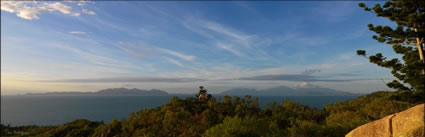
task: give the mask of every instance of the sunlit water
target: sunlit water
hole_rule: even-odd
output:
[[[78,119],[86,119],[96,121],[101,121],[108,122],[114,119],[120,120],[126,118],[130,112],[135,112],[141,109],[157,107],[169,102],[171,96],[1,96],[1,123],[15,126],[20,125],[54,125],[61,124]],[[334,103],[337,101],[343,101],[356,98],[353,96],[289,96],[288,99],[292,101],[296,101],[305,105],[309,105],[313,107],[322,108],[325,104]],[[260,107],[275,101],[278,103],[282,103],[284,97],[266,96],[259,98]],[[181,99],[188,96],[180,96]]]

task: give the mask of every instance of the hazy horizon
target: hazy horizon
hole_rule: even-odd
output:
[[[390,90],[384,84],[394,79],[389,70],[369,63],[368,59],[356,55],[356,50],[364,49],[371,53],[381,52],[388,57],[397,57],[390,46],[379,43],[370,37],[375,33],[368,31],[367,24],[395,25],[383,18],[379,18],[357,6],[359,2],[345,1],[295,2],[291,1],[271,2],[252,1],[248,2],[199,2],[193,1],[177,2],[127,1],[113,2],[95,1],[85,2],[77,1],[57,2],[1,1],[1,95],[10,95],[59,91],[95,91],[108,88],[119,88],[158,89],[173,93],[196,93],[200,85],[205,86],[210,93],[217,93],[233,88],[246,88],[263,89],[284,86],[292,87],[312,85],[355,93],[369,93],[381,90]],[[367,6],[380,2],[367,2]]]

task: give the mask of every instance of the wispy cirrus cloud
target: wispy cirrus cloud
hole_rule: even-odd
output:
[[[67,45],[58,43],[53,43],[55,44],[51,44],[48,46],[64,50],[74,54],[75,55],[84,59],[90,63],[103,66],[117,68],[134,68],[135,66],[125,62],[122,62],[113,58],[106,56],[97,54],[97,53],[86,50],[81,49]]]
[[[154,46],[143,43],[137,43],[139,44],[123,42],[120,42],[116,45],[121,49],[127,53],[135,55],[141,57],[145,57],[150,55],[163,56],[162,59],[164,59],[169,62],[180,67],[187,67],[189,66],[186,66],[180,61],[174,58],[169,57],[171,56],[180,59],[187,61],[193,61],[197,58],[196,57],[191,55],[187,55],[183,53],[168,49],[155,47]],[[193,68],[189,67],[190,68],[192,69]],[[167,55],[168,55],[170,56],[166,56]]]
[[[87,32],[81,31],[72,31],[68,33],[72,34],[87,34]]]
[[[201,19],[197,18],[189,18],[187,19],[182,21],[183,26],[192,31],[202,36],[214,41],[231,42],[244,47],[250,47],[252,40],[257,36],[253,35],[249,35],[241,32],[236,31],[236,30],[229,27],[225,27],[224,25],[214,22]]]
[[[362,87],[351,83],[361,82],[369,84],[378,82],[357,80],[365,78],[385,77],[386,70],[377,70],[369,68],[347,67],[358,62],[368,62],[348,55],[340,56],[332,53],[343,51],[349,52],[353,46],[360,44],[352,38],[362,38],[367,29],[356,32],[355,23],[367,23],[369,19],[357,17],[357,14],[339,15],[339,11],[347,6],[334,4],[328,6],[313,4],[302,5],[310,9],[316,6],[325,6],[316,10],[325,10],[320,12],[296,8],[290,4],[278,4],[271,6],[266,6],[262,4],[250,3],[245,10],[231,5],[226,6],[195,3],[187,5],[177,4],[158,4],[147,2],[134,3],[118,2],[111,4],[101,4],[91,7],[87,1],[67,1],[59,2],[45,1],[14,3],[7,5],[2,1],[2,14],[6,14],[5,19],[1,22],[5,24],[4,30],[8,36],[22,37],[18,35],[34,39],[24,45],[8,44],[9,50],[6,57],[6,69],[1,70],[29,72],[41,76],[37,79],[60,79],[85,78],[92,79],[102,77],[108,77],[112,78],[139,75],[177,78],[186,77],[202,79],[207,78],[209,83],[215,84],[219,82],[223,85],[216,84],[216,88],[240,86],[263,87],[276,84],[290,84],[308,81],[317,84],[333,84],[338,83],[334,87]],[[63,24],[42,21],[35,23],[27,20],[45,19],[49,20],[57,19],[57,16],[66,17]],[[164,83],[145,83],[136,83],[139,88],[159,87],[164,88]],[[179,86],[187,88],[197,87],[198,83],[187,84],[169,83],[166,88]],[[64,84],[79,86],[86,83],[52,83],[44,82],[60,88]],[[97,88],[114,85],[113,83],[101,84],[90,82],[86,85],[102,85]],[[342,86],[343,82],[335,82],[331,80],[354,80],[359,81],[349,81],[347,85]],[[53,42],[67,47],[46,47]],[[100,15],[89,18],[69,16],[83,16]],[[130,42],[122,45],[115,45],[120,41]],[[297,15],[293,15],[290,11],[298,10]],[[64,33],[70,37],[64,37],[58,33]],[[344,20],[348,21],[337,25],[333,25]],[[347,24],[354,28],[344,29]],[[16,84],[17,88],[27,84]],[[195,5],[201,8],[187,8]],[[111,8],[120,10],[110,11],[106,10]],[[231,79],[231,81],[219,81],[223,79]],[[120,16],[125,13],[132,16]],[[62,27],[71,27],[64,31]],[[328,22],[327,18],[331,18],[332,22]],[[242,12],[229,13],[237,10]],[[338,9],[332,12],[324,11]],[[331,64],[320,67],[321,64]],[[364,41],[368,45],[374,44]],[[380,80],[378,84],[384,85]],[[347,39],[341,37],[347,35]],[[358,74],[348,72],[360,72]],[[77,28],[71,26],[82,26]]]
[[[236,56],[241,57],[248,57],[248,55],[250,59],[259,59],[269,57],[268,53],[264,51],[263,46],[270,44],[270,38],[260,37],[258,35],[246,33],[226,25],[216,22],[194,17],[190,17],[185,19],[181,21],[181,24],[187,29],[201,37],[207,39],[207,44],[214,45],[220,50],[223,50]]]
[[[192,61],[196,59],[196,57],[191,55],[188,55],[183,53],[168,49],[156,47],[148,44],[142,43],[138,43],[118,42],[118,44],[117,45],[123,50],[128,53],[134,54],[140,56],[145,56],[149,54],[165,54],[180,58],[181,59],[188,61]]]
[[[24,19],[30,20],[34,20],[39,19],[39,15],[43,13],[53,12],[57,11],[63,14],[67,15],[76,16],[80,16],[80,14],[96,15],[94,14],[97,14],[93,11],[81,7],[81,10],[77,10],[69,5],[65,4],[61,2],[53,2],[55,3],[50,2],[28,1],[1,1],[1,10],[12,13],[16,13],[17,16]],[[82,4],[77,4],[80,5]]]
[[[208,29],[217,33],[219,33],[228,37],[235,39],[239,42],[241,43],[241,45],[249,47],[250,45],[250,40],[253,36],[248,35],[235,32],[228,28],[226,28],[219,24],[211,22],[203,22],[203,26]]]
[[[179,52],[167,49],[161,48],[157,48],[158,50],[164,53],[180,58],[187,61],[191,61],[195,60],[196,57],[191,55],[187,55]]]
[[[245,56],[244,54],[237,50],[236,50],[229,45],[223,44],[224,43],[219,43],[216,45],[220,48],[230,52],[235,55],[238,56],[242,57]]]
[[[183,67],[183,64],[180,62],[174,59],[166,57],[164,57],[165,59],[174,64],[178,66]]]

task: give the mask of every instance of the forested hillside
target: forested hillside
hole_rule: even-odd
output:
[[[281,136],[297,137],[320,136],[338,137],[343,136],[351,130],[358,126],[383,117],[390,114],[404,110],[416,104],[423,103],[423,99],[409,91],[389,92],[380,91],[351,100],[327,105],[321,110],[307,106],[285,99],[280,102],[269,104],[262,110],[258,104],[258,99],[250,96],[240,97],[226,97],[213,98],[208,101],[198,101],[195,97],[190,97],[183,99],[173,97],[168,104],[156,108],[139,110],[135,113],[130,113],[128,119],[117,120],[107,123],[84,120],[78,120],[58,126],[29,126],[13,127],[1,125],[1,136],[40,136],[44,137],[53,136],[66,136],[70,137],[75,136],[110,137],[146,136],[150,137],[173,136],[189,136],[196,137],[200,136],[209,137],[223,136],[242,137],[258,137],[262,136],[266,137]]]

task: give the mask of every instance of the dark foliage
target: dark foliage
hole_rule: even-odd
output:
[[[425,92],[425,67],[423,49],[425,39],[425,1],[421,0],[399,0],[397,1],[387,1],[384,5],[376,4],[373,8],[367,7],[363,2],[358,5],[366,10],[373,13],[377,16],[386,18],[396,24],[395,28],[389,26],[385,26],[369,24],[368,26],[370,30],[378,34],[371,37],[379,42],[388,44],[393,46],[395,53],[402,55],[401,59],[398,58],[388,59],[381,53],[377,53],[368,57],[370,62],[379,66],[393,70],[391,72],[396,79],[386,84],[389,87],[398,90],[408,90],[424,97]],[[367,56],[366,51],[358,49],[357,54],[361,56]]]
[[[179,136],[183,137],[197,137],[201,136],[210,137],[214,136],[251,137],[258,137],[263,136],[270,137],[277,136],[300,137],[321,136],[338,137],[343,136],[351,130],[356,127],[366,123],[383,117],[390,114],[404,110],[414,105],[420,103],[415,99],[415,95],[407,91],[401,91],[399,92],[377,92],[351,100],[327,105],[321,110],[284,99],[282,103],[273,103],[268,105],[262,110],[258,105],[258,98],[252,98],[251,96],[239,97],[231,97],[227,96],[216,98],[212,98],[207,102],[199,101],[195,98],[191,97],[180,99],[176,97],[172,98],[169,103],[160,107],[149,109],[144,109],[129,115],[128,119],[122,120],[114,120],[106,124],[99,122],[93,122],[86,120],[77,120],[73,122],[58,126],[27,126],[13,127],[5,125],[1,125],[1,136],[13,136],[17,137],[24,136],[57,137],[85,136],[96,137],[122,137],[139,136],[162,137],[170,136],[175,137]]]

